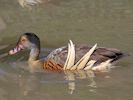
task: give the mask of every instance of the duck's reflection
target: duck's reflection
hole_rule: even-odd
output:
[[[74,82],[78,79],[88,79],[88,86],[94,88],[95,90],[96,86],[96,82],[94,81],[95,75],[93,71],[91,70],[82,71],[84,70],[79,70],[77,71],[64,71],[66,79],[65,77],[65,79],[69,81],[68,84],[69,93],[72,94],[73,94],[74,90],[75,92],[76,86],[76,82]]]
[[[82,84],[80,80],[85,80],[85,81],[81,81],[86,83],[84,87],[88,86],[89,87],[85,89],[89,90],[91,93],[95,93],[97,89],[97,85],[95,81],[96,76],[97,78],[97,73],[93,72],[92,70],[88,70],[84,71],[83,70],[73,71],[66,71],[58,73],[59,72],[53,72],[35,73],[29,73],[29,71],[21,70],[23,69],[18,67],[12,67],[13,70],[14,68],[13,72],[9,70],[5,70],[6,72],[7,73],[3,75],[4,79],[8,80],[7,82],[3,80],[0,80],[2,84],[3,83],[7,83],[0,86],[4,87],[8,87],[6,88],[1,88],[4,92],[5,90],[8,95],[11,91],[10,95],[15,95],[14,96],[14,97],[12,96],[12,100],[14,98],[20,98],[24,100],[30,99],[34,99],[33,98],[42,100],[43,98],[47,98],[47,100],[53,98],[53,95],[56,95],[60,94],[60,90],[63,91],[63,94],[67,93],[72,94],[76,94],[79,86],[82,85]],[[67,83],[67,89],[65,86],[63,85]],[[7,98],[9,98],[11,97],[7,95]],[[12,91],[10,90],[14,90],[14,92],[11,92]],[[55,91],[54,94],[53,93],[53,91]],[[86,79],[87,80],[87,84],[86,82]],[[63,87],[63,88],[60,87],[64,86]]]
[[[47,76],[44,78],[42,78],[43,75],[39,77],[37,76],[39,75],[34,74],[28,75],[28,76],[23,74],[19,75],[19,85],[21,93],[24,96],[28,96],[29,94],[33,94],[34,92],[34,96],[36,94],[40,94],[42,93],[41,92],[39,93],[40,90],[39,89],[44,85],[45,85],[44,88],[46,88],[45,86],[49,85],[50,82],[52,88],[53,85],[51,84],[61,83],[67,83],[68,87],[68,89],[67,89],[69,94],[73,94],[74,93],[76,89],[76,85],[78,85],[75,83],[80,82],[76,80],[88,79],[87,80],[88,83],[85,85],[91,87],[89,91],[91,92],[95,92],[97,86],[95,80],[94,81],[95,75],[96,74],[92,71],[90,70],[82,71],[84,70],[79,70],[77,71],[64,71],[65,78],[66,79],[62,81],[62,78],[64,77],[59,77],[59,81],[52,81],[55,79],[51,80],[52,79],[48,80],[50,79],[47,80],[45,78],[51,77],[51,76],[57,78],[59,74],[60,75],[64,73],[56,73],[57,76],[48,75],[49,74],[51,73],[46,74],[49,76],[47,77]],[[43,96],[45,93],[42,94]],[[57,84],[59,85],[61,84]],[[55,88],[54,86],[53,88]]]

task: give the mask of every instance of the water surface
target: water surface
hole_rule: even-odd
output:
[[[88,99],[93,100],[104,100],[102,99],[111,100],[133,100],[133,82],[132,78],[133,74],[133,61],[132,54],[133,48],[132,46],[133,42],[133,6],[132,8],[133,2],[130,0],[87,0],[52,0],[48,2],[32,7],[32,9],[22,8],[16,0],[0,0],[0,100],[62,100],[62,99],[66,100],[70,99],[75,100],[84,100]],[[42,50],[41,57],[45,57],[49,52],[55,48],[60,47],[67,44],[69,39],[72,39],[74,43],[86,43],[92,45],[98,42],[98,46],[112,47],[120,49],[132,55],[123,59],[117,63],[117,67],[113,69],[108,73],[94,73],[90,71],[66,72],[57,73],[53,72],[36,73],[32,74],[23,68],[27,67],[26,61],[28,57],[28,52],[25,51],[13,56],[6,56],[6,53],[15,45],[19,35],[24,32],[34,32],[40,37],[41,41]]]

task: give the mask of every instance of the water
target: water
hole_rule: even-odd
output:
[[[66,100],[70,99],[75,100],[104,100],[102,99],[110,100],[114,99],[115,100],[133,100],[133,79],[132,81],[133,72],[132,74],[133,68],[133,59],[132,54],[133,49],[132,45],[133,43],[132,38],[133,40],[133,6],[132,8],[133,2],[128,0],[91,0],[52,0],[39,5],[35,6],[31,9],[27,8],[22,8],[16,0],[0,0],[0,100],[62,100],[62,99]],[[8,50],[14,46],[19,36],[22,32],[34,32],[40,37],[41,41],[42,50],[41,57],[45,57],[49,52],[55,48],[60,47],[67,44],[69,39],[72,39],[74,43],[85,43],[93,45],[93,44],[98,43],[99,46],[111,47],[118,48],[130,54],[132,56],[123,59],[117,63],[117,67],[113,69],[108,73],[103,73],[83,72],[85,71],[77,72],[64,72],[60,73],[50,72],[38,73],[30,74],[26,69],[26,61],[28,57],[28,53],[25,51],[13,56],[6,56]]]

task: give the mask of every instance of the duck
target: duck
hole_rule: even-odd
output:
[[[30,32],[25,32],[27,33],[24,33],[20,36],[16,45],[13,49],[9,50],[9,55],[13,55],[25,49],[31,50],[30,51],[28,60],[28,64],[32,67],[29,68],[34,69],[39,69],[55,71],[56,70],[66,70],[68,69],[64,69],[68,55],[68,54],[71,50],[72,49],[68,50],[69,46],[65,46],[58,48],[54,50],[50,53],[49,52],[48,56],[43,59],[39,59],[40,51],[41,47],[40,46],[40,40],[38,36],[34,33]],[[83,56],[87,54],[87,52],[91,50],[93,48],[93,51],[90,56],[88,61],[86,62],[93,61],[94,61],[94,64],[92,65],[97,65],[102,63],[108,61],[111,63],[113,63],[120,59],[121,58],[125,56],[125,52],[124,54],[121,50],[115,48],[97,47],[95,46],[94,48],[86,44],[78,44],[73,46],[75,52],[74,63],[75,64],[80,61],[80,60]],[[84,65],[82,69],[86,68],[85,67]],[[71,44],[73,44],[72,41]],[[77,69],[76,67],[75,70]],[[86,56],[85,57],[86,59]]]
[[[43,1],[41,0],[18,0],[18,2],[20,5],[20,6],[24,8],[24,7],[28,7],[27,8],[31,9],[31,6],[37,5],[43,3]]]

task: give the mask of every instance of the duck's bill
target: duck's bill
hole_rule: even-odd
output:
[[[25,48],[21,45],[17,45],[16,47],[9,51],[9,55],[13,55],[20,51],[24,49]]]

